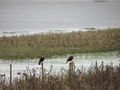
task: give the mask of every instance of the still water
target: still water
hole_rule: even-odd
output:
[[[85,30],[82,28],[92,28],[90,27],[99,28],[110,28],[108,27],[115,28],[119,28],[120,26],[120,0],[0,0],[0,36],[6,35],[10,36],[9,35],[34,33],[41,32],[39,33],[46,32],[67,32],[74,31]]]
[[[86,71],[89,67],[90,69],[90,66],[94,65],[97,60],[99,66],[103,60],[104,61],[104,65],[107,65],[111,63],[112,61],[113,65],[114,66],[118,66],[120,62],[120,56],[116,54],[119,52],[102,52],[100,53],[92,53],[76,54],[72,55],[74,56],[74,60],[73,60],[75,64],[77,70],[78,68],[81,69],[83,67]],[[36,74],[38,75],[40,74],[40,70],[41,66],[38,65],[38,63],[39,59],[38,58],[30,60],[29,59],[25,60],[12,61],[8,60],[0,60],[0,74],[6,74],[6,77],[9,77],[9,67],[11,63],[13,67],[13,77],[18,77],[17,73],[19,72],[23,73],[26,72],[26,74],[29,70],[29,68],[32,72],[33,69],[36,70]],[[47,73],[50,71],[52,65],[52,72],[50,73],[55,74],[57,74],[63,67],[66,71],[68,68],[68,64],[66,64],[66,62],[67,58],[71,55],[68,55],[59,57],[46,58],[44,62],[44,67]]]

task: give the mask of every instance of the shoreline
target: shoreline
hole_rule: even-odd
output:
[[[104,30],[92,31],[80,32],[82,31],[76,32],[62,33],[58,33],[40,34],[27,35],[17,36],[5,37],[0,37],[0,59],[19,59],[34,58],[44,55],[48,57],[65,55],[68,54],[82,53],[93,52],[98,52],[115,51],[119,51],[120,49],[120,30],[119,28],[117,29],[108,29]]]
[[[88,27],[84,28],[69,28],[71,29],[67,28],[63,28],[65,29],[60,28],[56,29],[44,29],[46,30],[42,29],[40,31],[38,30],[33,31],[25,30],[20,30],[16,31],[12,30],[13,31],[0,31],[0,37],[8,37],[17,36],[21,36],[26,35],[26,36],[30,35],[39,34],[44,34],[57,33],[65,33],[78,32],[94,31],[102,30],[113,29],[120,29],[118,28],[101,28],[103,27],[99,28]]]

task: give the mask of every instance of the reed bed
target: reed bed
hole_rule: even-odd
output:
[[[56,33],[42,34],[26,35],[18,36],[4,37],[6,36],[0,37],[0,58],[3,59],[20,59],[31,58],[35,58],[39,56],[44,55],[48,57],[50,57],[56,55],[61,55],[74,53],[91,52],[111,51],[120,50],[120,29],[108,29],[104,30],[90,31],[83,32],[79,32],[61,33]]]
[[[49,74],[45,73],[43,82],[39,77],[34,76],[36,75],[34,74],[33,74],[29,76],[23,76],[20,78],[13,81],[12,85],[7,84],[2,82],[0,84],[0,90],[120,90],[120,65],[115,67],[114,68],[112,64],[108,65],[104,65],[102,61],[102,64],[99,66],[97,66],[97,64],[89,68],[88,71],[84,72],[80,69],[77,69],[73,74],[71,78],[69,77],[68,76],[69,72],[64,73],[66,72],[63,71],[59,72],[60,73],[56,75],[52,74]]]

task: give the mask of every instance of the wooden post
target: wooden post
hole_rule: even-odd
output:
[[[43,63],[41,63],[41,78],[42,82],[44,78],[44,72]]]
[[[72,83],[74,72],[74,64],[75,63],[71,62],[70,61],[69,66],[68,78],[68,82],[70,90],[72,90]]]
[[[75,63],[71,62],[69,64],[69,73],[72,74],[74,73],[74,64]]]
[[[10,64],[10,85],[12,85],[12,64]]]

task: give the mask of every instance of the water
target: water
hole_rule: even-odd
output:
[[[103,52],[99,53],[94,53],[74,54],[74,62],[77,70],[79,68],[80,70],[83,66],[86,70],[92,66],[97,60],[98,64],[99,66],[103,60],[104,61],[104,65],[107,65],[111,63],[112,61],[113,65],[114,66],[118,66],[120,62],[119,59],[120,61],[120,56],[117,56],[117,53],[119,52]],[[18,77],[17,73],[20,72],[22,73],[27,72],[28,72],[28,67],[31,70],[33,70],[33,67],[36,71],[36,74],[39,75],[40,71],[40,66],[38,64],[39,59],[35,59],[31,60],[24,60],[16,61],[4,60],[0,60],[0,74],[6,74],[6,77],[9,77],[9,64],[12,64],[13,66],[13,77]],[[57,74],[63,67],[66,71],[68,68],[68,64],[66,64],[66,62],[67,58],[71,55],[67,55],[67,56],[58,57],[54,57],[49,59],[50,58],[46,58],[44,62],[44,67],[46,70],[46,72],[49,72],[51,67],[52,64],[52,72],[50,73],[55,74]],[[27,68],[27,71],[26,70]]]
[[[85,30],[82,28],[92,28],[90,27],[99,28],[110,28],[108,27],[115,28],[119,28],[120,26],[120,9],[119,11],[120,5],[120,0],[0,0],[0,36],[7,35],[16,35],[23,34],[34,33],[41,32],[39,33],[50,32],[67,32],[74,31]]]

